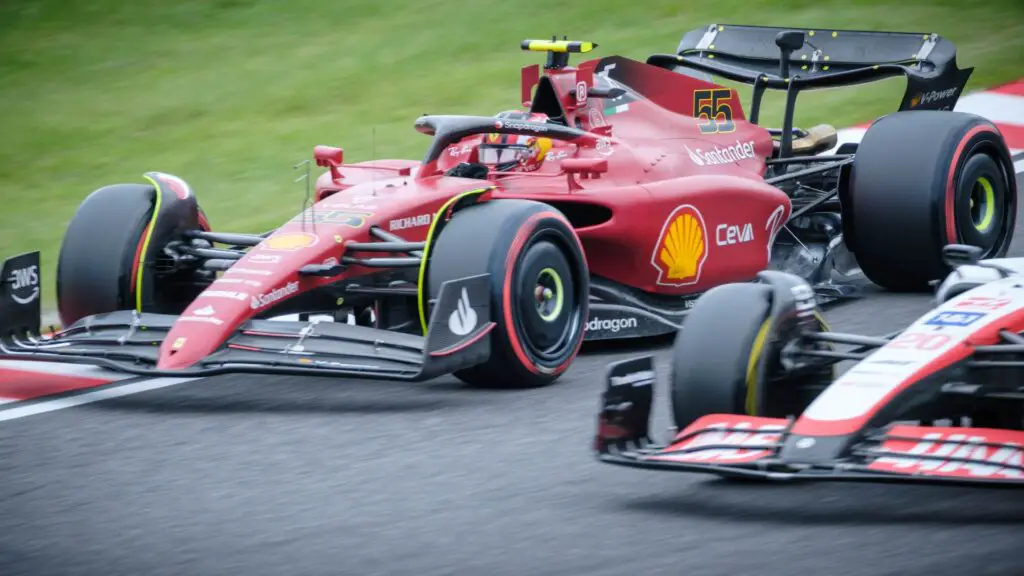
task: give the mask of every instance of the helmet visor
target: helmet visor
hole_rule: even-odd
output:
[[[479,152],[479,161],[484,164],[496,166],[500,170],[513,167],[529,154],[529,147],[521,145],[485,145],[480,145]]]

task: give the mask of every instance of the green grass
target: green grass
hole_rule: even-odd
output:
[[[596,56],[619,54],[641,59],[654,52],[671,52],[684,32],[711,22],[939,32],[960,46],[960,66],[977,66],[970,89],[1012,80],[1024,74],[1024,5],[1018,0],[859,0],[717,0],[713,2],[592,0],[584,2],[541,0],[312,0],[5,0],[0,11],[0,256],[38,247],[44,251],[44,273],[51,277],[63,230],[81,199],[96,187],[115,182],[135,182],[148,169],[174,173],[191,182],[217,229],[263,230],[277,225],[300,208],[303,196],[291,170],[292,163],[310,156],[315,143],[346,147],[346,160],[369,159],[373,141],[377,157],[420,157],[428,141],[411,128],[421,112],[489,114],[518,105],[518,67],[541,60],[542,55],[519,52],[520,39],[560,34],[601,43]],[[891,111],[898,104],[902,81],[802,96],[798,123],[828,122],[841,127]],[[776,118],[782,103],[776,96],[765,110],[764,123]]]

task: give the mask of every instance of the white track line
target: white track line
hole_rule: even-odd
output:
[[[132,383],[61,398],[29,404],[0,411],[0,422],[22,418],[125,396],[173,386],[197,380],[199,378],[175,378],[161,377]]]

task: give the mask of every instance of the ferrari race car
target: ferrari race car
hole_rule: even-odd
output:
[[[979,117],[950,112],[972,69],[957,69],[953,44],[935,35],[801,30],[717,25],[685,34],[676,54],[651,56],[645,63],[613,55],[569,66],[569,55],[592,50],[589,42],[525,41],[524,50],[547,52],[547,63],[522,68],[522,109],[492,117],[428,115],[416,120],[416,130],[432,137],[423,161],[383,160],[345,164],[343,149],[318,145],[313,157],[325,171],[316,179],[314,203],[279,228],[261,235],[212,231],[189,184],[171,174],[148,173],[147,184],[107,186],[86,197],[66,231],[55,276],[62,330],[46,341],[24,333],[38,333],[38,301],[17,296],[30,288],[14,280],[3,304],[3,356],[95,363],[139,373],[208,374],[240,370],[420,379],[450,372],[475,385],[521,387],[549,384],[570,365],[584,340],[672,334],[700,293],[724,283],[751,281],[765,268],[787,270],[807,280],[822,301],[854,294],[865,278],[897,290],[924,289],[947,272],[940,249],[951,241],[980,246],[988,258],[1006,253],[1016,213],[1016,191],[1009,152],[996,127]],[[793,128],[793,112],[798,92],[894,76],[906,75],[909,90],[899,110],[873,124],[860,144],[839,146],[834,127]],[[786,89],[787,103],[782,130],[756,124],[765,89]],[[753,102],[747,116],[736,91],[696,78],[697,71],[753,84]],[[31,253],[10,265],[21,272],[37,264]]]
[[[610,368],[595,444],[599,459],[610,464],[771,480],[921,481],[1023,486],[1024,478],[1024,258],[982,260],[983,248],[950,244],[945,250],[947,262],[957,268],[937,287],[937,307],[898,333],[877,337],[833,333],[824,328],[808,284],[792,274],[770,271],[760,274],[763,282],[718,286],[700,298],[676,338],[671,365],[672,416],[678,432],[667,445],[655,445],[648,433],[655,374],[650,356],[617,363]],[[835,380],[831,372],[836,362],[855,359],[856,364]]]

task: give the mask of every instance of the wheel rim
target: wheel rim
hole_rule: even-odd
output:
[[[995,210],[995,192],[991,182],[985,175],[977,178],[972,188],[970,198],[970,211],[972,220],[976,230],[983,233],[988,231],[993,226]]]
[[[509,327],[516,331],[528,354],[542,365],[558,365],[575,350],[577,337],[582,328],[578,297],[572,269],[558,242],[548,234],[534,239],[524,248],[518,266],[515,266],[517,277],[513,282],[513,299],[515,303],[513,314],[514,326]]]
[[[564,298],[563,285],[560,274],[552,268],[544,268],[539,272],[534,293],[539,317],[546,322],[552,322],[557,319],[564,305]]]
[[[957,187],[957,194],[955,218],[958,238],[961,243],[976,246],[985,250],[983,258],[989,258],[999,253],[1006,242],[1006,222],[1008,210],[1008,191],[998,163],[985,153],[979,152],[970,157],[963,167]]]

